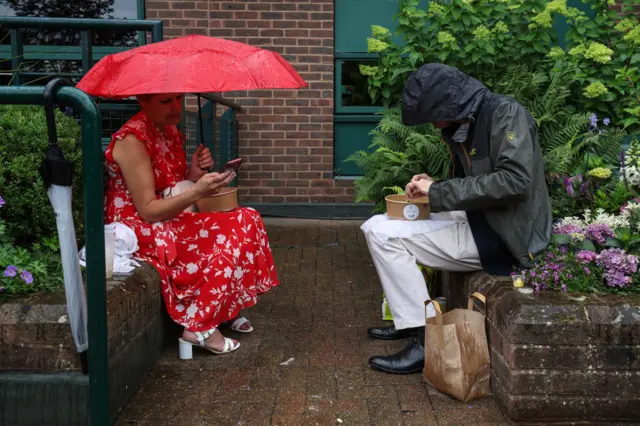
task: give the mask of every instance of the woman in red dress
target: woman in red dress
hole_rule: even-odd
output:
[[[239,316],[240,310],[256,305],[259,295],[279,284],[262,219],[254,209],[239,208],[230,212],[210,213],[193,212],[193,206],[200,198],[214,194],[231,182],[235,176],[235,172],[207,173],[213,162],[209,149],[198,147],[188,168],[183,147],[184,138],[177,129],[181,114],[183,94],[159,94],[138,97],[142,109],[115,134],[105,154],[108,173],[105,210],[106,223],[120,222],[134,230],[138,238],[139,250],[135,256],[153,265],[160,273],[164,300],[171,318],[185,328],[180,340],[180,356],[184,359],[192,358],[192,345],[197,345],[217,354],[232,352],[240,346],[239,342],[223,336],[217,327],[223,324],[238,332],[252,332],[253,328],[248,320]],[[187,189],[169,198],[163,198],[162,194],[185,181],[191,181]]]

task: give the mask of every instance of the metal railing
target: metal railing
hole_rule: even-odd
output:
[[[88,352],[90,400],[89,404],[91,425],[110,425],[108,370],[108,339],[106,297],[106,283],[104,241],[104,231],[103,152],[101,131],[103,118],[97,104],[89,95],[75,88],[63,87],[56,94],[56,103],[70,106],[77,114],[81,125],[84,191],[84,220],[86,241],[88,329],[90,342]],[[43,75],[21,70],[22,61],[31,57],[59,59],[60,51],[42,52],[42,46],[30,46],[25,50],[22,29],[44,29],[77,30],[81,32],[81,45],[61,48],[66,52],[62,60],[72,60],[78,57],[82,59],[82,69],[78,76],[84,75],[93,65],[96,58],[115,51],[127,50],[127,48],[100,48],[105,52],[94,54],[92,43],[92,31],[103,30],[122,30],[151,32],[151,42],[161,41],[163,36],[162,21],[47,18],[30,18],[8,17],[0,20],[0,27],[10,30],[11,42],[10,58],[6,57],[7,52],[0,51],[0,60],[10,60],[12,65],[12,86],[0,86],[0,104],[23,104],[44,105],[44,86],[22,86],[23,77]],[[131,110],[130,105],[104,103],[105,111]],[[44,73],[46,78],[59,76],[54,73]]]
[[[73,87],[62,87],[55,95],[56,101],[71,106],[81,113],[82,150],[83,166],[84,225],[86,234],[87,292],[89,345],[88,354],[90,394],[90,413],[92,425],[106,425],[110,424],[108,400],[108,373],[106,287],[103,210],[102,158],[100,113],[97,105],[89,95]],[[0,86],[0,104],[21,104],[44,105],[44,86],[20,87]]]
[[[0,20],[0,27],[10,30],[10,56],[12,67],[11,71],[14,75],[12,84],[18,86],[22,85],[22,76],[41,76],[48,73],[23,71],[21,67],[24,60],[32,56],[55,59],[59,52],[39,52],[43,46],[38,46],[25,52],[23,34],[22,30],[29,29],[38,29],[49,30],[53,29],[66,30],[76,30],[81,33],[80,46],[67,46],[65,50],[72,55],[61,58],[65,60],[82,59],[82,73],[70,73],[74,74],[83,75],[93,66],[94,57],[92,41],[94,31],[103,30],[115,30],[146,31],[150,32],[152,42],[161,41],[163,36],[163,21],[150,20],[85,19],[63,18],[6,17]],[[109,53],[113,53],[113,47],[98,56],[103,56]],[[114,51],[128,50],[124,47]]]

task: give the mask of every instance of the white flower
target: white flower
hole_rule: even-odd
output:
[[[253,264],[254,262],[254,254],[249,252],[248,251],[247,255],[246,255],[249,261],[249,263]]]
[[[160,247],[165,246],[167,246],[167,244],[164,240],[156,238],[155,240],[156,246]]]
[[[179,303],[176,307],[176,311],[179,312],[183,312],[185,308],[184,309],[184,305],[180,304]]]
[[[240,250],[238,248],[234,248],[233,251],[233,256],[237,258],[238,257],[240,256]]]
[[[204,230],[200,230],[199,235],[203,238],[207,238],[209,234],[208,231],[203,229]]]
[[[114,204],[116,208],[121,208],[125,206],[124,200],[120,197],[116,197],[114,200]]]
[[[188,251],[192,251],[197,249],[199,247],[195,244],[190,244],[188,250]]]
[[[198,308],[195,304],[191,304],[187,310],[187,314],[188,318],[194,318],[196,313],[198,312]]]
[[[609,213],[605,213],[603,209],[597,209],[595,218],[590,222],[593,224],[606,224],[610,229],[614,230],[620,228],[627,228],[630,226],[628,217],[608,214]]]
[[[187,263],[187,272],[190,274],[195,274],[199,269],[197,265],[193,263],[189,263],[188,265]]]
[[[558,228],[563,227],[568,225],[572,225],[577,226],[583,229],[586,225],[585,221],[582,220],[577,217],[565,217],[560,220],[555,226],[555,228]]]
[[[143,228],[141,231],[141,234],[144,236],[150,236],[151,234],[151,230],[147,228]]]
[[[225,235],[221,234],[220,233],[217,237],[216,242],[218,244],[223,244],[226,240],[226,239]]]
[[[224,268],[224,277],[226,278],[230,278],[232,274],[233,270],[228,266]]]
[[[241,267],[237,267],[234,273],[234,278],[239,279],[243,277],[244,273],[244,272]]]

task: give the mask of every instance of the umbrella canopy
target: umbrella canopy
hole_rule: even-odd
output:
[[[105,57],[92,67],[78,84],[77,88],[93,96],[109,98],[121,98],[144,94],[171,93],[202,93],[260,89],[294,89],[307,87],[306,83],[287,61],[277,53],[234,41],[198,35],[190,35],[161,42],[150,44]]]

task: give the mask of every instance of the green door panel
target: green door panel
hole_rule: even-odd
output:
[[[345,122],[337,121],[334,125],[334,174],[337,176],[361,176],[362,172],[353,162],[344,162],[350,155],[360,150],[368,150],[372,139],[370,133],[378,124],[380,116],[356,117],[353,122]]]
[[[371,25],[378,25],[390,29],[393,33],[395,30],[395,24],[393,19],[398,10],[399,5],[398,1],[390,0],[335,0],[335,49],[336,53],[350,52],[367,52],[367,37],[371,37]],[[420,0],[425,9],[429,0]]]

